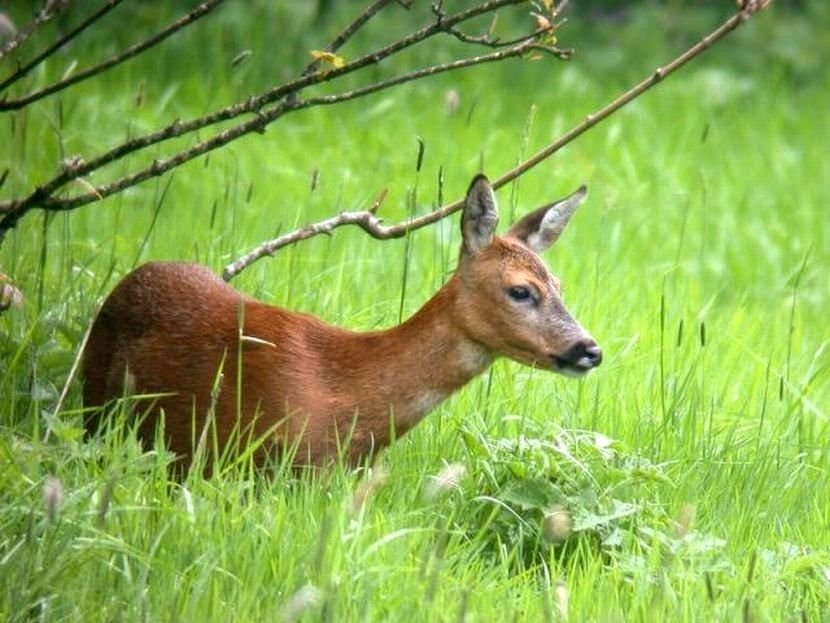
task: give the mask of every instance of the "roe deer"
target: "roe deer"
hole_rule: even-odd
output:
[[[109,401],[132,392],[155,395],[138,432],[144,442],[153,440],[159,412],[164,412],[166,441],[185,467],[190,464],[200,431],[211,421],[220,449],[236,434],[267,439],[253,454],[258,464],[281,444],[296,447],[295,463],[324,465],[340,451],[351,465],[407,432],[433,408],[488,367],[501,354],[523,364],[577,376],[599,365],[603,356],[597,344],[564,309],[558,280],[536,255],[554,243],[587,192],[584,186],[568,197],[530,213],[515,224],[505,236],[495,236],[498,215],[495,197],[486,177],[478,175],[470,185],[461,217],[462,245],[456,273],[417,313],[400,325],[387,330],[360,333],[330,326],[312,316],[271,306],[240,293],[200,264],[152,261],[126,275],[103,304],[91,330],[83,357],[83,398],[87,407],[101,407]],[[102,417],[100,408],[87,418],[87,430],[93,433]]]

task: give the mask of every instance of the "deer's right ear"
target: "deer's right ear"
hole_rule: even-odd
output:
[[[584,185],[567,197],[530,213],[513,225],[507,235],[518,239],[536,253],[540,253],[550,247],[559,237],[575,210],[584,200],[587,194],[587,189]]]
[[[487,246],[492,242],[498,222],[498,210],[495,195],[485,175],[479,174],[472,181],[468,190],[462,214],[461,224],[462,234],[462,254],[474,255]]]

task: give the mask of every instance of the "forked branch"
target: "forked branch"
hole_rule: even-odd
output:
[[[11,39],[0,46],[0,60],[4,57],[22,46],[32,35],[39,27],[55,18],[65,7],[65,3],[45,1],[42,8],[33,19],[23,26]],[[123,0],[114,0],[110,4],[117,3]]]
[[[375,0],[369,5],[324,48],[325,52],[333,53],[340,49],[353,35],[384,8],[395,0]],[[302,75],[307,75],[312,73],[319,69],[322,61],[316,58],[305,69]]]
[[[719,26],[670,62],[654,71],[648,76],[615,99],[595,112],[587,115],[584,120],[517,166],[503,174],[491,184],[493,190],[506,185],[545,160],[588,130],[607,118],[714,45],[747,21],[754,14],[767,8],[773,0],[742,0],[738,11]],[[258,260],[272,254],[282,248],[321,234],[329,234],[336,228],[348,225],[357,225],[374,238],[382,240],[402,237],[408,233],[436,222],[454,213],[463,207],[464,200],[460,199],[421,216],[391,225],[385,225],[376,214],[379,203],[377,199],[372,207],[364,211],[345,212],[303,227],[261,244],[225,267],[221,276],[227,281]]]
[[[101,19],[124,0],[109,0],[78,25],[60,38],[29,62],[20,66],[17,70],[0,83],[0,92],[4,91],[31,71],[64,46]],[[49,21],[57,15],[57,11],[44,8],[32,22],[11,41],[6,44],[0,51],[0,59],[23,44],[39,26]],[[60,3],[51,3],[47,0],[46,4],[56,5]]]
[[[21,109],[30,104],[108,70],[132,58],[153,47],[210,12],[225,0],[207,0],[196,7],[184,16],[148,38],[93,66],[19,98],[8,100],[0,100],[0,111]],[[5,89],[46,58],[41,55],[17,71],[0,85],[0,91]],[[46,51],[49,55],[64,45],[68,39],[78,35],[81,29],[77,28]],[[121,0],[114,1],[92,16],[92,22],[100,18]],[[87,19],[82,25],[84,29],[91,21]]]
[[[263,132],[267,126],[288,113],[308,107],[334,104],[364,96],[410,81],[479,64],[522,55],[532,50],[544,51],[560,58],[568,58],[571,52],[548,45],[550,31],[546,28],[531,31],[515,39],[517,43],[490,53],[408,71],[349,90],[322,96],[301,98],[300,93],[314,86],[331,83],[342,77],[373,65],[438,35],[453,34],[454,29],[472,19],[490,14],[505,6],[529,3],[529,0],[487,0],[450,15],[441,14],[425,26],[369,53],[348,62],[337,57],[339,62],[323,69],[317,61],[311,63],[295,78],[261,93],[198,118],[184,121],[176,120],[160,130],[128,140],[91,159],[77,156],[62,162],[58,174],[36,186],[23,196],[0,201],[0,244],[7,233],[32,209],[39,208],[51,211],[66,211],[97,201],[173,169],[198,156],[219,148],[251,132]],[[224,122],[236,120],[247,115],[251,117],[167,157],[159,158],[115,180],[95,186],[84,181],[85,177],[129,155],[177,137],[181,137]],[[350,39],[358,30],[383,9],[392,4],[392,0],[374,0],[324,49],[332,54]],[[67,197],[58,195],[60,190],[77,179],[89,192]],[[193,11],[206,11],[222,0],[209,0]],[[31,102],[54,91],[29,95]],[[549,17],[554,24],[557,14],[554,8]],[[118,59],[110,59],[110,67]]]

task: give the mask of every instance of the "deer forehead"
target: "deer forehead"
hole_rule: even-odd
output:
[[[519,242],[508,238],[499,238],[491,245],[500,256],[501,274],[503,282],[516,285],[533,284],[540,288],[557,288],[557,281],[555,277],[537,254]]]

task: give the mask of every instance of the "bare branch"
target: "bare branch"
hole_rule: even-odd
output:
[[[4,91],[10,86],[26,75],[33,69],[89,27],[96,22],[122,2],[124,0],[107,0],[108,1],[96,11],[68,33],[61,37],[54,43],[28,63],[20,67],[0,84],[0,92]],[[1,59],[4,54],[0,54]]]
[[[309,106],[305,104],[300,106],[289,97],[284,108],[277,106],[266,111],[264,107],[310,86],[324,83],[371,65],[466,21],[505,6],[523,3],[527,0],[490,0],[432,23],[374,52],[365,55],[340,67],[305,75],[278,86],[260,95],[186,122],[176,121],[159,131],[129,140],[90,160],[79,159],[73,166],[64,168],[57,176],[39,185],[27,197],[0,201],[0,214],[6,214],[0,221],[0,244],[9,229],[13,228],[22,216],[35,207],[53,210],[68,210],[100,199],[166,171],[210,150],[214,149],[253,131],[263,131],[266,125],[281,116],[286,110]],[[55,192],[63,186],[129,154],[170,139],[250,113],[256,114],[255,118],[218,134],[211,139],[166,159],[154,161],[151,166],[85,195],[64,200],[53,199]],[[363,24],[375,13],[364,12]],[[345,99],[379,90],[374,88]],[[399,83],[390,82],[387,86]]]
[[[482,45],[493,48],[502,48],[512,46],[533,40],[537,40],[545,35],[554,31],[559,25],[550,24],[533,32],[518,38],[504,41],[496,37],[492,37],[488,32],[477,36],[469,35],[456,28],[446,28],[447,32],[453,36],[461,42]]]
[[[373,17],[394,0],[375,0],[370,4],[359,15],[324,48],[326,52],[335,52],[341,47],[362,27]],[[307,75],[313,73],[319,69],[320,63],[320,59],[315,59],[303,70],[302,75]]]
[[[15,36],[0,47],[0,60],[8,54],[20,47],[32,34],[40,26],[50,21],[58,15],[62,6],[58,4],[51,5],[47,2],[34,18],[20,29]]]
[[[745,6],[735,14],[684,52],[662,67],[658,68],[642,81],[596,112],[586,116],[584,121],[538,152],[526,161],[494,182],[492,187],[497,188],[521,175],[538,164],[594,126],[618,110],[638,97],[687,63],[701,54],[743,24],[754,14],[768,7],[773,0],[745,0]]]
[[[754,14],[767,8],[773,0],[745,0],[742,8],[718,27],[684,52],[602,108],[586,117],[582,122],[536,153],[529,159],[503,174],[491,184],[494,190],[511,182],[555,153],[582,134],[602,121],[724,38],[744,23]],[[357,225],[373,238],[382,240],[402,237],[408,233],[439,221],[461,209],[465,200],[460,199],[421,216],[391,225],[384,225],[374,212],[376,208],[354,212],[345,212],[293,231],[261,244],[225,267],[222,274],[223,279],[229,281],[254,262],[284,247],[321,234],[329,234],[336,228],[348,225]]]
[[[83,176],[127,155],[164,141],[251,113],[259,115],[264,107],[304,88],[330,81],[341,76],[380,62],[390,56],[440,33],[446,28],[505,6],[520,3],[527,0],[493,0],[442,19],[441,25],[431,24],[381,49],[363,56],[341,67],[306,75],[278,86],[258,96],[252,97],[199,118],[185,122],[177,120],[161,130],[124,142],[94,159],[86,160],[78,166],[62,172],[54,178],[38,186],[26,198],[0,201],[0,213],[10,213],[42,206],[43,201],[68,182]],[[0,221],[0,243],[5,232]]]
[[[555,38],[552,37],[553,33],[563,25],[565,20],[555,21],[570,2],[566,0],[558,5],[553,4],[546,10],[539,6],[534,4],[540,10],[544,10],[546,14],[536,13],[530,13],[537,18],[538,30],[514,39],[504,41],[497,37],[492,36],[496,15],[493,16],[493,21],[487,31],[480,35],[469,35],[453,25],[447,25],[444,21],[445,15],[440,1],[432,5],[432,10],[437,18],[439,23],[443,25],[445,31],[463,43],[476,44],[494,48],[502,48],[512,46],[532,40],[549,42],[555,42]]]
[[[223,146],[240,137],[253,132],[262,132],[267,124],[280,117],[288,111],[304,107],[284,103],[276,106],[245,122],[221,132],[212,137],[166,159],[156,159],[147,167],[107,184],[91,188],[90,192],[65,199],[58,199],[48,196],[38,200],[35,204],[49,211],[67,211],[102,199],[147,180],[161,175],[201,155]],[[10,210],[0,221],[0,241],[8,230],[14,227],[21,216],[35,205],[31,205],[26,209]],[[70,179],[78,179],[76,175]],[[85,166],[81,164],[78,168]]]
[[[6,101],[0,101],[0,111],[20,109],[34,102],[103,72],[128,60],[153,47],[210,12],[225,0],[207,0],[199,5],[182,17],[147,39],[87,69],[20,98]],[[4,88],[5,82],[0,88]]]
[[[299,101],[297,106],[306,107],[336,104],[347,100],[354,99],[407,82],[431,76],[450,71],[486,63],[500,61],[510,58],[521,56],[532,50],[544,51],[558,58],[565,60],[569,59],[573,54],[572,50],[541,46],[529,41],[507,49],[487,54],[458,60],[413,71],[402,75],[349,91],[335,94],[320,96]]]
[[[358,225],[374,238],[383,239],[385,230],[380,221],[370,210],[353,212],[344,212],[340,214],[306,226],[262,244],[225,267],[222,276],[227,282],[260,258],[273,254],[278,249],[321,234],[330,234],[335,228],[347,225]]]
[[[94,187],[87,193],[64,199],[45,197],[38,200],[37,205],[51,211],[67,211],[97,201],[154,177],[161,175],[199,156],[216,149],[246,134],[263,131],[268,124],[287,113],[311,107],[336,104],[368,95],[400,84],[445,72],[519,56],[538,47],[532,41],[509,49],[429,67],[346,92],[301,100],[287,100],[247,121],[215,135],[167,159],[157,159],[145,168],[107,184]],[[10,210],[0,221],[0,239],[29,209],[18,208]],[[83,162],[66,163],[67,176],[77,179],[74,173],[86,166]],[[561,58],[568,58],[570,51],[554,49],[554,53]]]

